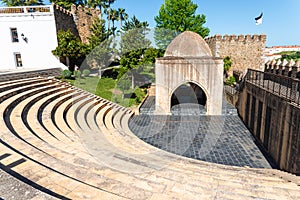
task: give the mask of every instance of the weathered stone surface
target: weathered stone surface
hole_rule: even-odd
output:
[[[20,195],[25,195],[22,199],[39,199],[55,197],[61,199],[202,199],[291,199],[300,199],[299,177],[276,170],[228,166],[191,159],[169,153],[143,142],[130,131],[128,124],[132,114],[128,109],[119,107],[115,104],[72,87],[68,87],[63,83],[40,77],[38,83],[33,79],[15,80],[1,83],[0,103],[0,113],[3,118],[0,122],[0,157],[0,165],[33,182],[38,189],[43,188],[47,196],[35,191],[26,194],[26,185],[23,190],[14,188],[10,194],[0,192],[0,198],[11,199],[18,196],[14,194],[20,191]],[[38,116],[51,116],[47,122],[39,120]],[[29,110],[25,117],[21,118],[23,110]],[[2,185],[4,190],[7,183],[5,179]],[[62,88],[65,92],[57,96]],[[47,85],[39,83],[42,79]],[[212,127],[213,133],[218,127]],[[52,89],[53,94],[46,94]],[[47,105],[44,110],[42,104]]]
[[[55,4],[53,4],[54,10],[54,14],[56,26],[57,32],[61,30],[64,31],[70,30],[74,35],[79,36],[79,34],[77,29],[76,24],[74,20],[73,13]]]
[[[239,95],[238,110],[239,114],[256,139],[261,143],[280,169],[299,175],[300,173],[300,148],[299,143],[300,139],[299,134],[300,130],[299,121],[300,117],[299,100],[299,91],[296,87],[297,83],[295,79],[292,84],[285,87],[283,80],[288,80],[284,75],[279,79],[278,74],[273,76],[277,78],[272,81],[272,74],[268,74],[269,80],[261,80],[261,84],[259,86],[258,82],[246,80],[245,86],[243,90]],[[289,100],[284,96],[289,94]],[[261,78],[264,74],[261,71]],[[281,85],[277,82],[281,80]]]
[[[80,37],[81,41],[85,43],[88,43],[88,39],[91,35],[91,33],[90,28],[92,24],[94,19],[100,14],[100,11],[97,9],[88,8],[80,6],[80,4],[77,8],[74,4],[73,6],[72,4],[71,11],[69,11],[55,4],[53,4],[54,8],[54,12],[57,31],[61,30],[65,31],[69,30],[75,35],[79,37]]]
[[[236,70],[241,72],[246,73],[248,68],[260,70],[263,70],[264,66],[263,67],[264,61],[262,57],[263,55],[263,51],[266,45],[266,35],[238,35],[240,36],[232,35],[226,35],[222,36],[220,35],[216,35],[211,37],[206,38],[205,40],[211,49],[213,57],[214,56],[225,58],[226,56],[230,56],[232,61],[232,67],[229,72],[230,75]]]
[[[156,114],[170,114],[171,100],[171,96],[178,87],[186,83],[191,83],[195,84],[201,88],[205,94],[207,101],[206,106],[208,115],[221,115],[222,111],[222,101],[223,79],[223,62],[221,58],[212,57],[211,52],[204,40],[198,34],[188,31],[181,34],[174,39],[167,48],[167,50],[164,57],[156,59]]]
[[[167,48],[164,56],[166,57],[170,56],[175,57],[193,57],[208,56],[212,56],[211,50],[207,44],[197,33],[189,31],[187,31],[182,34],[178,35],[169,45]]]

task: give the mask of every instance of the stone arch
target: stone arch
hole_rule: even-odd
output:
[[[201,90],[204,94],[205,99],[205,103],[199,102],[199,101],[197,94],[195,94],[196,99],[197,97],[197,102],[194,103],[199,104],[205,106],[208,104],[210,104],[209,100],[210,100],[208,91],[203,87],[203,85],[196,81],[192,80],[187,80],[185,81],[179,82],[175,87],[171,89],[169,97],[170,107],[171,109],[172,107],[172,98],[176,91],[177,90],[183,85],[187,83],[195,85],[195,86]],[[179,102],[179,104],[182,103],[186,103],[184,102]],[[207,107],[206,110],[207,112]],[[193,103],[192,101],[191,103]]]
[[[170,109],[170,101],[173,93],[176,89],[178,87],[184,83],[189,82],[193,83],[200,87],[205,93],[207,100],[207,115],[221,115],[222,111],[223,80],[223,62],[222,58],[213,57],[209,48],[201,36],[193,32],[186,31],[175,38],[166,49],[166,52],[164,57],[156,59],[156,103],[155,101],[156,107],[155,112],[158,114],[171,114]]]

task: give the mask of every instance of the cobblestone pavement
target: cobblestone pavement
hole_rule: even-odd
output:
[[[5,171],[0,168],[0,200],[14,200],[12,199],[19,200],[52,200],[57,199],[49,195],[44,193],[38,189],[34,188],[34,187],[27,184],[22,181],[19,180]]]
[[[254,139],[251,134],[240,119],[236,114],[224,114],[220,116],[192,115],[178,115],[177,111],[175,115],[163,116],[153,115],[152,112],[145,112],[147,113],[132,117],[129,125],[131,129],[139,138],[148,143],[164,150],[184,156],[210,162],[228,165],[239,166],[246,166],[256,168],[271,168],[269,163],[255,143]],[[198,113],[191,110],[196,107],[184,105],[179,109],[188,109],[184,113]]]

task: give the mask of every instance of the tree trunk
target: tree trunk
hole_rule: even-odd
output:
[[[66,56],[66,64],[69,69],[70,66],[70,61],[68,56]]]
[[[99,67],[98,74],[99,79],[101,79],[102,75],[102,70],[101,72],[102,67]]]
[[[134,89],[134,76],[132,72],[131,86],[132,89]]]
[[[109,3],[108,14],[108,30],[110,30],[110,26],[111,12],[110,5]]]
[[[100,14],[99,15],[99,19],[102,20],[102,8],[103,7],[99,6]]]

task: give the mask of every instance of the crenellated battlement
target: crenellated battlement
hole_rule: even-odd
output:
[[[257,35],[259,34],[251,35],[250,34],[244,35],[225,35],[223,36],[218,34],[204,39],[206,42],[208,44],[212,52],[213,56],[225,58],[226,56],[230,57],[232,62],[232,66],[229,72],[230,75],[232,75],[234,71],[240,71],[244,73],[246,72],[248,68],[256,69],[261,71],[263,68],[264,61],[262,57],[264,48],[265,48],[267,36],[265,34]]]
[[[90,36],[91,35],[90,28],[93,22],[94,18],[98,18],[100,14],[100,10],[98,9],[88,8],[80,5],[76,7],[77,6],[73,5],[71,7],[71,11],[73,14],[77,29],[79,33],[80,39],[81,37],[82,42],[87,43],[88,43],[88,39]]]
[[[61,30],[65,31],[70,30],[74,35],[79,36],[79,35],[74,18],[74,16],[72,12],[58,5],[54,4],[52,4],[54,12],[56,26],[57,32]]]
[[[84,7],[80,5],[76,7],[77,6],[73,4],[71,7],[71,12],[75,14],[88,14],[93,16],[98,15],[100,14],[100,10],[98,9]]]
[[[294,60],[287,61],[285,58],[283,61],[277,60],[268,61],[265,65],[265,72],[267,72],[275,74],[287,76],[287,77],[298,78],[300,77],[300,61],[299,59],[296,63]]]
[[[92,24],[95,17],[99,17],[100,13],[99,9],[88,8],[81,5],[77,6],[73,4],[71,7],[71,11],[68,10],[58,5],[54,4],[52,4],[56,20],[57,31],[60,30],[66,31],[69,30],[75,35],[79,36],[82,42],[87,43],[88,43],[88,36],[89,38],[91,34],[90,31],[90,27]]]
[[[219,42],[261,42],[266,42],[266,36],[265,34],[259,35],[258,34],[252,35],[249,34],[245,35],[227,35],[227,34],[223,36],[218,34],[207,38],[205,38],[206,43],[207,42],[214,42],[212,41]]]
[[[68,10],[56,4],[52,3],[52,4],[54,11],[55,13],[55,11],[60,12],[69,16],[73,16],[73,14]]]

